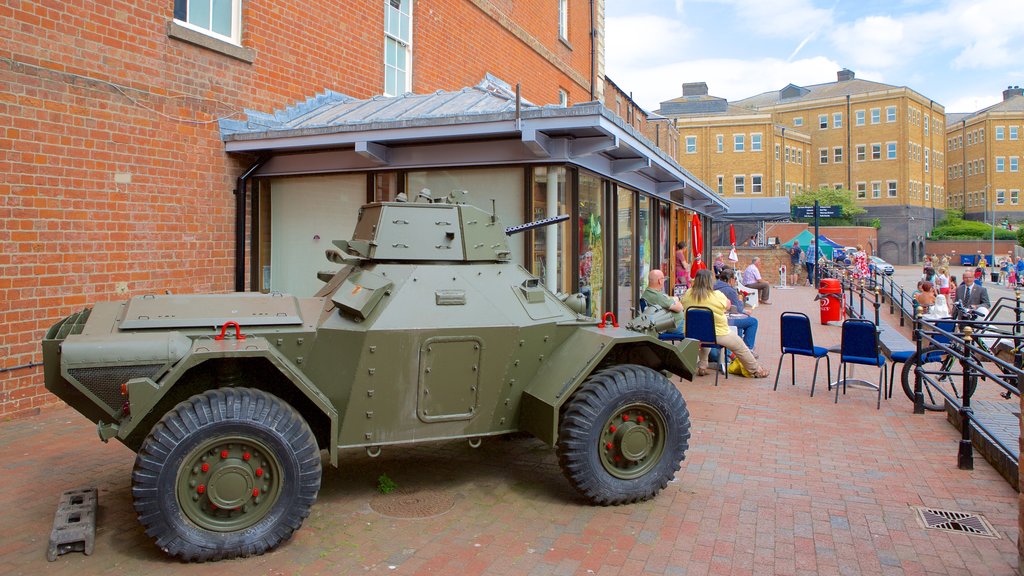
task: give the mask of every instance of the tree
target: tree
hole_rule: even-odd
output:
[[[851,224],[855,218],[866,213],[865,209],[856,204],[854,192],[846,189],[824,188],[809,190],[793,195],[791,201],[791,206],[813,206],[816,199],[821,206],[841,205],[841,217],[824,219],[822,223],[833,225]],[[813,222],[813,218],[809,219],[797,219],[797,221],[806,221]]]

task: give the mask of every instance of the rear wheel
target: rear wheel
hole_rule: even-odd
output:
[[[168,554],[193,562],[262,554],[290,537],[308,514],[319,489],[321,472],[320,455],[313,434],[304,420],[291,406],[274,396],[256,389],[224,388],[196,395],[175,407],[156,424],[138,454],[132,476],[134,505],[147,534]]]
[[[690,435],[689,413],[682,395],[663,375],[649,368],[635,365],[620,365],[596,373],[585,381],[566,405],[559,431],[558,455],[562,470],[574,487],[594,504],[615,505],[653,498],[672,479],[685,455]]]
[[[935,386],[942,389],[947,394],[957,399],[962,398],[964,390],[962,369],[956,359],[939,347],[932,345],[922,349],[920,354],[923,358],[922,367],[924,372],[928,377],[936,382]],[[915,352],[905,363],[902,372],[902,386],[905,393],[910,400],[914,400],[915,371],[919,354]],[[945,411],[945,397],[923,380],[924,408],[931,411]]]

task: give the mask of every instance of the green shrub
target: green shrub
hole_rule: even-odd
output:
[[[992,237],[992,227],[986,223],[967,220],[957,220],[950,223],[948,219],[932,230],[930,237],[936,240],[961,239],[987,239]],[[997,227],[995,231],[995,238],[1002,240],[1018,240],[1018,235],[1014,232]]]

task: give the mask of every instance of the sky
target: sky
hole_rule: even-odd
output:
[[[659,108],[660,102],[681,96],[683,82],[707,82],[710,95],[736,100],[781,88],[791,83],[803,86],[836,81],[836,71],[848,67],[859,78],[909,88],[943,105],[947,113],[976,111],[999,102],[1007,85],[1024,85],[1024,0],[606,0],[606,74],[648,112]]]

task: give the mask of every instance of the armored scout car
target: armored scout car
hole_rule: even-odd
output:
[[[320,488],[322,449],[335,467],[343,449],[360,448],[373,455],[386,446],[460,438],[475,446],[484,437],[524,431],[555,447],[566,478],[593,504],[614,506],[656,496],[680,467],[691,431],[685,400],[666,375],[693,378],[698,343],[686,340],[676,347],[657,340],[656,331],[669,315],[650,309],[624,327],[582,315],[581,297],[556,296],[512,260],[507,234],[533,225],[503,229],[494,215],[466,203],[463,192],[437,201],[374,203],[362,207],[352,240],[335,241],[327,256],[342,269],[319,275],[327,284],[312,298],[280,294],[158,295],[97,304],[51,326],[43,342],[46,387],[96,424],[102,441],[115,438],[138,453],[131,479],[134,507],[145,530],[167,554],[194,562],[263,553],[290,537],[307,516]]]

